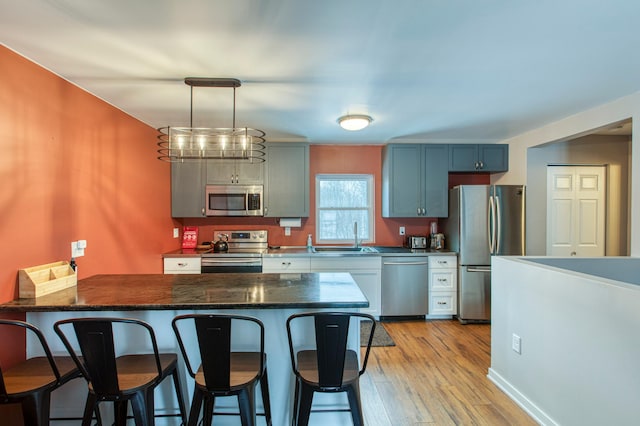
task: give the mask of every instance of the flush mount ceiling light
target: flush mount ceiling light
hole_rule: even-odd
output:
[[[189,85],[191,90],[190,127],[173,127],[169,126],[157,129],[161,133],[158,137],[158,159],[170,162],[180,162],[186,160],[221,159],[257,161],[264,161],[265,152],[264,139],[265,133],[260,130],[244,127],[236,128],[236,88],[242,84],[239,80],[230,78],[201,78],[189,77],[184,80],[185,84]],[[215,128],[193,127],[193,87],[233,88],[233,122],[231,128]]]
[[[367,115],[346,115],[339,118],[338,122],[343,129],[351,131],[355,131],[360,130],[365,128],[372,122],[372,118]]]

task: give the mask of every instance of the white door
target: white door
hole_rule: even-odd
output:
[[[606,166],[547,166],[547,255],[554,256],[605,256],[605,238]]]

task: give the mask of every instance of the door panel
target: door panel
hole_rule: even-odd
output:
[[[606,166],[548,166],[547,174],[547,255],[558,256],[605,256],[605,238]]]

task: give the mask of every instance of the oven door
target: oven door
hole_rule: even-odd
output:
[[[262,261],[261,257],[227,257],[223,255],[219,256],[215,256],[209,257],[203,257],[202,260],[201,273],[262,273]]]

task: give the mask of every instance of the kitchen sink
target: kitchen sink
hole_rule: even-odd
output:
[[[316,246],[318,247],[313,247],[312,251],[316,253],[343,253],[341,252],[350,253],[374,253],[377,251],[370,247],[353,247],[331,246]]]

